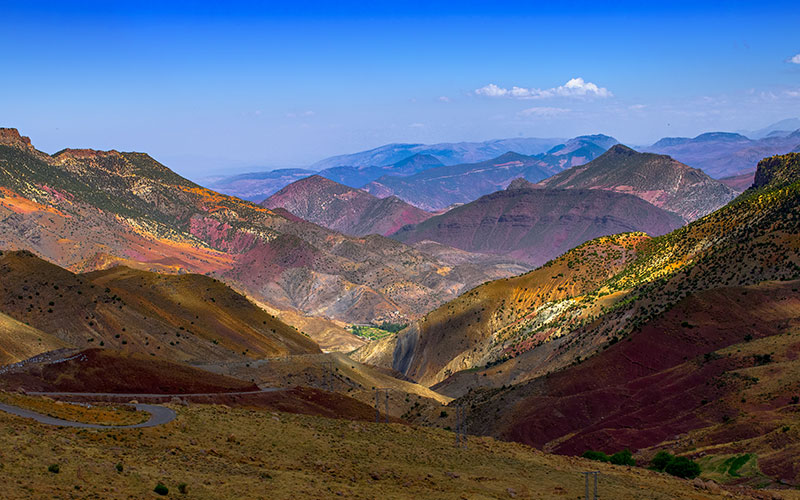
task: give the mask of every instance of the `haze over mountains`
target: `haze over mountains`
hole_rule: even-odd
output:
[[[431,211],[440,210],[457,203],[466,203],[478,197],[505,188],[514,178],[523,177],[531,182],[536,182],[564,169],[585,163],[602,154],[617,141],[609,136],[598,135],[578,137],[552,148],[545,153],[531,156],[510,152],[491,160],[475,163],[432,168],[411,176],[384,176],[366,185],[364,189],[379,197],[394,195],[420,208]]]
[[[664,138],[650,146],[643,148],[643,151],[669,155],[675,159],[692,167],[700,169],[713,178],[719,178],[738,175],[754,170],[759,160],[765,157],[790,152],[800,144],[800,129],[782,132],[759,139],[751,139],[740,134],[719,132],[705,133],[693,138]]]
[[[363,189],[381,198],[393,195],[426,211],[442,210],[455,203],[466,203],[486,194],[503,189],[513,178],[521,176],[533,182],[538,182],[564,169],[590,161],[618,142],[609,136],[595,135],[578,137],[569,140],[524,138],[487,141],[481,143],[403,144],[390,144],[366,151],[324,159],[305,169],[281,169],[268,172],[253,172],[209,181],[208,186],[218,191],[252,201],[260,202],[294,181],[313,175],[319,175],[350,187]],[[800,129],[791,128],[797,119],[788,119],[751,133],[755,140],[736,133],[710,132],[691,138],[664,138],[649,146],[636,147],[639,151],[665,154],[690,167],[701,170],[712,178],[720,179],[733,190],[741,192],[748,186],[757,163],[763,157],[793,151],[800,146]]]

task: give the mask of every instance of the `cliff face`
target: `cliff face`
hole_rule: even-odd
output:
[[[775,156],[763,159],[758,164],[752,188],[756,189],[768,186],[773,187],[778,187],[789,184],[800,178],[800,153],[791,153],[781,156]]]

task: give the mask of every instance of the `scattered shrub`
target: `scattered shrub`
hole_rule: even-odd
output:
[[[120,462],[121,463],[117,463],[115,467],[118,473],[119,472],[123,472],[124,468],[122,463]]]
[[[185,483],[180,483],[178,486],[178,491],[182,494],[186,494],[187,492],[188,485]]]
[[[636,464],[635,459],[634,459],[630,450],[626,449],[613,454],[610,458],[610,462],[613,464],[618,465],[635,466]]]
[[[59,464],[52,464],[48,467],[48,471],[52,473],[57,474],[60,472],[60,468]]]
[[[664,472],[674,476],[686,479],[692,479],[700,475],[700,467],[696,462],[684,457],[676,457],[666,465]]]
[[[610,462],[610,457],[606,454],[602,452],[592,450],[588,450],[582,454],[582,457],[592,460],[603,462]]]
[[[662,450],[655,455],[651,461],[651,468],[654,470],[663,471],[670,462],[676,457],[668,452]]]
[[[167,487],[163,484],[159,482],[155,487],[153,491],[157,494],[162,496],[167,495],[169,491]]]

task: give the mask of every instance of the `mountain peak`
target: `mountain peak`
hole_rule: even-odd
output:
[[[634,156],[638,154],[642,154],[629,147],[622,144],[617,144],[608,149],[608,151],[604,154],[610,156],[615,155]]]
[[[93,159],[112,156],[117,156],[121,153],[115,150],[104,151],[85,148],[66,148],[54,154],[53,157],[60,159],[65,159],[69,158],[74,159]]]
[[[519,177],[511,181],[511,183],[507,186],[506,190],[534,189],[537,186],[523,177]]]
[[[440,160],[431,154],[421,153],[417,153],[397,162],[392,165],[393,167],[400,168],[412,165],[441,166],[444,165]]]
[[[525,155],[511,151],[509,151],[494,159],[493,162],[496,163],[503,163],[513,161],[523,161],[529,159],[529,157]]]
[[[0,145],[12,146],[17,147],[21,147],[29,149],[33,148],[29,137],[20,135],[19,131],[15,128],[10,128],[0,127]]]
[[[695,137],[692,141],[699,142],[722,141],[749,141],[749,139],[741,134],[728,132],[710,132],[702,134]]]

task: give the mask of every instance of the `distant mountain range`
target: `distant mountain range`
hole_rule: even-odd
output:
[[[765,157],[789,152],[800,145],[800,129],[789,132],[782,132],[759,139],[751,139],[741,134],[717,132],[705,133],[693,138],[674,137],[661,139],[651,146],[640,148],[644,151],[669,155],[675,159],[692,167],[700,169],[713,178],[720,178],[739,175],[754,170],[759,160]]]
[[[271,209],[282,208],[303,219],[349,235],[360,236],[371,234],[390,235],[405,225],[418,223],[430,218],[432,214],[408,204],[396,197],[378,198],[364,191],[352,188],[318,175],[314,175],[295,182],[285,187],[262,202],[261,206]]]
[[[564,170],[535,185],[521,176],[513,180],[507,189],[488,194],[436,216],[408,204],[393,195],[382,199],[316,175],[294,182],[263,202],[262,206],[272,209],[284,209],[301,218],[344,233],[353,235],[380,234],[411,244],[434,242],[466,251],[490,254],[539,265],[588,240],[604,235],[639,231],[655,236],[668,232],[689,221],[707,214],[731,201],[737,193],[722,183],[667,156],[637,152],[625,146],[617,144],[591,162]],[[495,160],[478,164],[434,168],[409,177],[424,188],[431,173],[460,171],[459,182],[499,175],[504,179],[511,173],[526,173],[535,178],[544,175],[539,159],[508,153]],[[466,188],[478,193],[497,184],[475,181]],[[418,193],[437,196],[429,190],[417,189]],[[571,147],[573,152],[582,148]]]
[[[793,131],[800,129],[800,118],[788,118],[783,120],[776,122],[761,129],[750,131],[740,131],[741,134],[754,139],[760,139],[772,135],[787,135]]]
[[[513,150],[521,155],[549,153],[553,157],[572,157],[579,158],[583,155],[592,155],[591,149],[598,147],[603,151],[615,143],[614,139],[604,136],[588,136],[584,138],[578,138],[565,142],[548,139],[510,139],[490,141],[483,143],[465,143],[425,145],[392,144],[361,153],[336,157],[319,162],[308,169],[283,169],[270,172],[256,172],[212,180],[207,183],[208,187],[233,196],[252,201],[260,202],[290,183],[307,176],[316,174],[351,187],[361,188],[373,181],[386,176],[410,176],[433,168],[462,163],[491,160]],[[551,161],[553,165],[559,161]],[[480,193],[486,194],[491,190]],[[310,170],[325,167],[318,170]]]
[[[481,196],[504,188],[515,178],[522,177],[533,182],[538,182],[566,168],[585,163],[599,156],[618,141],[610,137],[599,135],[577,137],[552,148],[545,153],[531,156],[510,152],[491,160],[475,163],[431,168],[410,176],[384,176],[366,185],[363,189],[379,197],[394,195],[424,210],[437,211],[457,203],[467,203]]]
[[[373,149],[357,153],[336,156],[324,159],[312,165],[310,169],[321,170],[344,166],[359,168],[395,164],[416,154],[429,155],[435,157],[445,165],[453,165],[463,163],[473,163],[495,158],[506,152],[512,151],[525,155],[535,155],[546,151],[564,142],[563,139],[517,138],[475,142],[442,143],[436,144],[389,144]]]

